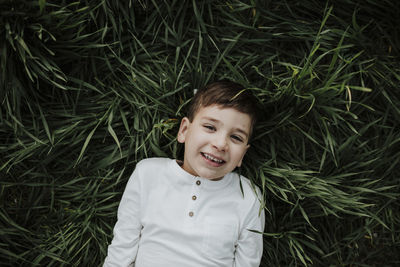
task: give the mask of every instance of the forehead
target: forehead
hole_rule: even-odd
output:
[[[210,120],[225,126],[236,129],[244,131],[248,136],[251,130],[251,117],[247,114],[239,111],[234,108],[229,107],[225,107],[218,105],[209,105],[211,106],[203,107],[205,106],[200,107],[195,116],[194,120]]]

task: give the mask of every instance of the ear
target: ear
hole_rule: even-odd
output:
[[[240,167],[242,163],[242,161],[246,153],[250,146],[248,143],[247,145],[239,162],[238,163],[237,167]]]
[[[181,121],[180,127],[178,132],[177,139],[179,143],[184,143],[186,139],[186,135],[191,123],[187,117],[184,117]]]

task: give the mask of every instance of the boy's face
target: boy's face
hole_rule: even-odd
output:
[[[238,111],[232,108],[226,108],[216,105],[212,105],[207,107],[200,107],[191,123],[187,117],[182,119],[177,139],[181,143],[185,143],[184,160],[183,169],[193,175],[205,178],[218,180],[241,164],[244,156],[249,146],[248,142],[251,124],[251,119],[249,115]]]

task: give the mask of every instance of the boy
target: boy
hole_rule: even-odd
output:
[[[127,185],[118,210],[118,220],[114,229],[114,238],[108,249],[108,255],[103,266],[128,266],[134,262],[136,267],[248,267],[259,266],[262,253],[262,235],[253,231],[264,232],[264,212],[260,209],[259,190],[255,193],[248,179],[233,172],[236,167],[240,167],[243,157],[249,147],[248,143],[256,117],[256,98],[240,85],[229,81],[220,81],[211,84],[196,93],[186,117],[182,119],[177,138],[185,146],[183,162],[162,158],[145,159],[139,162]]]

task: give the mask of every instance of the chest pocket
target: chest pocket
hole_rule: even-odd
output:
[[[206,257],[211,258],[219,259],[230,258],[234,257],[235,246],[238,238],[238,227],[235,221],[218,220],[210,218],[205,220],[203,238],[203,251]]]

